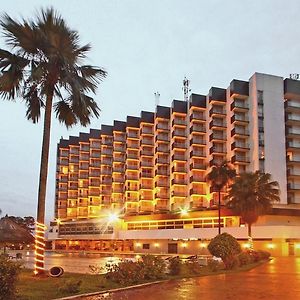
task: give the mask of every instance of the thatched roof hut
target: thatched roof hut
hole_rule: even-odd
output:
[[[3,217],[5,218],[0,219],[0,243],[4,244],[15,243],[29,243],[27,244],[34,242],[34,238],[33,235],[24,228],[9,218],[7,217]]]

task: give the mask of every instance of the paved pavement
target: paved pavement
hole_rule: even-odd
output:
[[[138,289],[121,292],[90,297],[85,298],[85,300],[98,300],[102,299],[109,300],[189,300],[197,299],[210,300],[227,300],[231,299],[238,300],[255,300],[259,299],[268,300],[292,300],[300,299],[300,257],[296,258],[290,257],[285,257],[281,258],[275,258],[269,262],[248,272],[202,277],[192,279],[180,280],[176,280]]]

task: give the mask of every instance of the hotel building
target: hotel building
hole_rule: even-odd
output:
[[[207,95],[191,94],[189,101],[173,101],[171,107],[157,106],[155,112],[142,111],[139,117],[128,116],[126,121],[114,121],[112,125],[102,125],[100,130],[91,129],[89,133],[80,133],[79,137],[60,140],[57,149],[55,216],[49,235],[53,249],[110,251],[197,254],[206,253],[207,242],[218,233],[217,195],[206,182],[206,175],[212,166],[225,161],[230,161],[239,173],[259,170],[272,174],[272,179],[278,181],[280,188],[280,203],[275,203],[271,214],[261,217],[253,227],[254,246],[261,249],[269,249],[275,255],[300,255],[300,81],[259,73],[255,73],[248,81],[232,80],[227,89],[212,87]],[[221,231],[231,233],[247,246],[247,229],[240,217],[222,207]]]

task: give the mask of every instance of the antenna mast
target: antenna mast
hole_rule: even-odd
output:
[[[154,93],[155,99],[155,109],[159,104],[160,98],[160,94],[158,91]]]
[[[191,90],[189,87],[190,81],[191,80],[189,80],[185,77],[184,76],[183,85],[183,89],[182,87],[184,94],[184,101],[188,102],[189,98],[189,93]]]

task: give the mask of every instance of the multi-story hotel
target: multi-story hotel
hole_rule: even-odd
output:
[[[142,111],[140,117],[127,116],[126,121],[114,121],[112,125],[102,125],[100,130],[91,129],[89,133],[80,133],[79,137],[60,140],[57,150],[55,217],[49,237],[55,249],[167,253],[205,253],[206,242],[216,235],[218,225],[217,196],[206,182],[206,175],[211,166],[227,161],[231,162],[238,173],[259,170],[272,174],[272,179],[279,182],[281,203],[276,203],[271,214],[259,218],[253,229],[254,245],[262,249],[268,249],[279,255],[300,255],[300,81],[265,74],[255,73],[248,81],[232,80],[227,89],[212,87],[207,95],[191,94],[189,101],[173,101],[171,107],[157,106],[155,113]],[[240,218],[224,208],[221,221],[222,230],[232,234],[247,246],[247,229]]]

